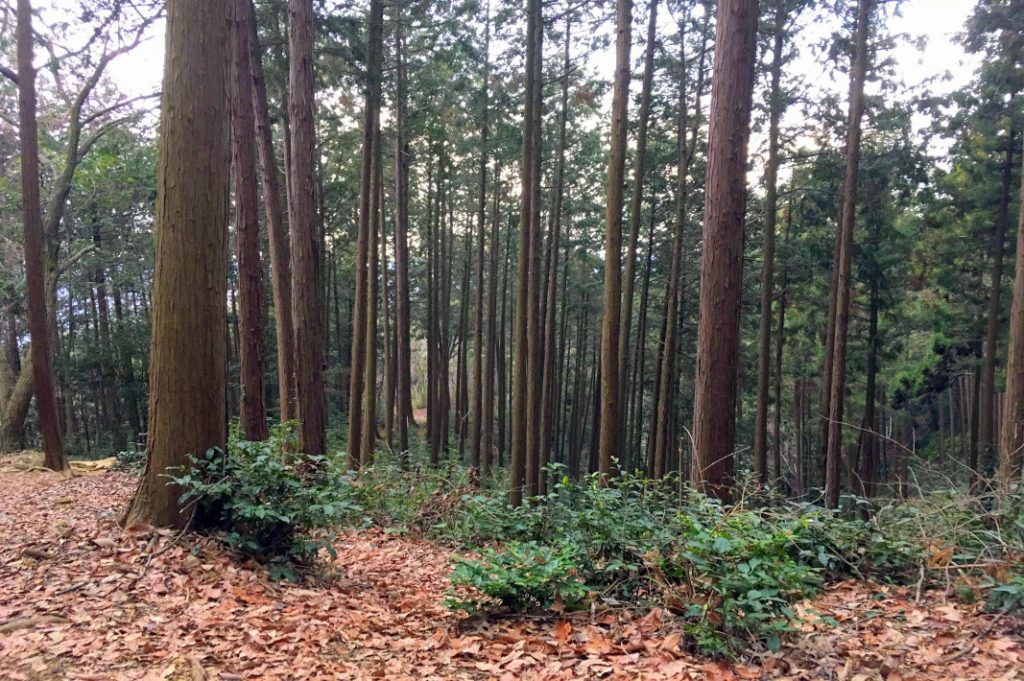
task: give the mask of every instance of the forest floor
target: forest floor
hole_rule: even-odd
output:
[[[104,472],[68,478],[48,472],[0,470],[0,679],[43,679],[419,679],[785,679],[1024,679],[1024,640],[1020,621],[984,614],[943,594],[847,581],[833,586],[812,602],[802,604],[804,630],[789,637],[779,652],[728,663],[687,655],[668,615],[656,610],[642,617],[623,612],[585,613],[570,616],[473,620],[447,610],[443,604],[451,551],[432,542],[373,530],[342,535],[332,580],[305,583],[269,582],[261,567],[234,562],[211,541],[160,530],[125,532],[115,524],[136,480],[125,473]]]

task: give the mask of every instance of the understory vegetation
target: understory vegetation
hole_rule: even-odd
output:
[[[656,481],[626,472],[603,483],[598,473],[572,481],[560,465],[549,465],[550,492],[518,507],[509,504],[501,474],[474,485],[467,469],[452,463],[436,471],[417,466],[404,471],[385,454],[357,474],[344,468],[344,459],[297,454],[289,428],[281,428],[266,442],[231,441],[227,457],[214,450],[193,459],[191,469],[172,480],[184,489],[183,504],[199,504],[198,514],[214,515],[216,534],[232,550],[267,563],[272,577],[297,579],[321,557],[334,556],[333,545],[341,529],[380,526],[390,531],[413,533],[457,547],[445,604],[473,615],[663,607],[675,614],[693,649],[706,654],[728,655],[756,644],[775,650],[800,621],[795,604],[818,593],[828,583],[849,578],[915,585],[918,590],[943,587],[969,602],[983,597],[992,611],[1019,613],[1024,609],[1024,574],[1015,567],[1024,553],[1024,496],[1017,491],[994,498],[970,498],[954,490],[932,493],[907,501],[874,501],[868,521],[850,511],[867,505],[854,499],[845,511],[790,501],[748,484],[731,506],[667,479]]]

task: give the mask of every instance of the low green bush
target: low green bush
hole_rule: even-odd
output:
[[[746,645],[752,637],[772,649],[794,625],[793,603],[816,593],[827,579],[861,574],[894,579],[914,574],[921,554],[914,547],[883,537],[870,523],[841,519],[837,514],[809,505],[787,504],[778,499],[761,506],[742,500],[729,507],[694,491],[681,496],[672,480],[659,483],[625,474],[604,484],[596,475],[573,484],[553,466],[550,479],[558,480],[548,495],[518,507],[510,506],[503,495],[480,493],[463,496],[461,513],[433,528],[436,535],[470,548],[507,541],[501,549],[490,546],[474,557],[456,560],[449,606],[469,610],[536,608],[554,603],[578,608],[590,601],[638,607],[667,605],[680,616],[696,647],[705,653],[722,654]],[[566,588],[577,598],[566,598]]]
[[[334,533],[337,528],[362,514],[362,510],[353,500],[351,477],[343,475],[323,457],[287,452],[282,446],[288,436],[278,430],[270,439],[260,442],[231,440],[226,455],[218,450],[209,450],[202,457],[190,456],[190,465],[171,481],[184,489],[181,499],[183,504],[196,504],[201,517],[212,517],[214,526],[222,530],[225,543],[248,556],[271,563],[276,577],[294,577],[293,564],[310,563],[322,549],[333,556]]]
[[[583,605],[588,589],[580,573],[576,548],[571,545],[549,546],[533,542],[514,542],[507,543],[501,550],[486,548],[482,550],[479,559],[460,557],[453,559],[452,585],[472,587],[473,591],[468,594],[455,588],[449,590],[446,600],[447,607],[463,610],[475,614],[489,607],[499,607],[518,612],[552,608],[565,609],[577,609]]]

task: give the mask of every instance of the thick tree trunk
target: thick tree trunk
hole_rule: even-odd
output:
[[[263,201],[265,209],[270,253],[276,336],[280,421],[285,422],[296,418],[295,355],[295,341],[292,311],[292,293],[289,230],[284,218],[277,164],[273,146],[266,83],[263,70],[261,49],[258,40],[253,1],[248,0],[242,18],[248,24],[254,120]]]
[[[694,419],[694,448],[692,480],[699,488],[724,500],[730,498],[733,479],[733,456],[735,440],[735,409],[742,278],[743,237],[746,194],[745,178],[756,52],[757,0],[722,0],[718,6],[710,120],[704,226]]]
[[[44,466],[56,472],[69,468],[60,425],[60,411],[57,401],[52,364],[50,326],[48,322],[43,245],[44,234],[41,214],[35,76],[33,57],[32,11],[29,0],[17,0],[17,42],[20,140],[21,146],[21,177],[27,307],[31,347],[32,379],[44,449]]]
[[[250,11],[250,0],[233,0],[235,14],[232,35],[233,59],[233,106],[232,125],[235,203],[235,237],[239,275],[240,421],[243,438],[252,441],[266,440],[268,436],[264,384],[265,350],[263,336],[263,270],[260,246],[256,157],[252,142],[255,126],[249,23],[246,19]]]
[[[840,468],[845,390],[845,368],[852,281],[851,272],[859,169],[862,120],[865,106],[864,88],[868,66],[868,41],[871,13],[875,0],[859,0],[854,63],[851,78],[846,167],[843,189],[842,212],[837,241],[837,254],[836,269],[834,345],[832,349],[828,407],[828,435],[826,445],[824,502],[828,508],[836,508],[839,502],[840,488]]]
[[[1019,218],[1016,242],[1016,268],[1011,309],[1010,332],[1007,354],[1007,372],[1006,389],[1003,400],[1003,422],[1000,434],[999,448],[1000,456],[999,477],[1004,487],[1019,482],[1024,464],[1024,173],[1022,174],[1020,195],[1022,208]]]
[[[313,13],[312,0],[288,0],[289,16],[288,30],[289,48],[289,118],[290,130],[288,200],[291,237],[292,307],[295,341],[295,379],[301,448],[305,454],[322,455],[326,453],[325,412],[323,374],[324,365],[322,292],[320,271],[321,251],[316,217],[314,164],[316,153],[314,112],[315,108],[313,74]]]
[[[188,526],[192,516],[182,512],[179,488],[167,484],[166,476],[174,473],[174,467],[186,465],[188,455],[202,456],[208,449],[226,447],[225,378],[225,267],[230,154],[229,107],[229,5],[198,0],[169,0],[167,10],[166,59],[162,97],[156,216],[156,249],[149,376],[151,400],[146,469],[123,520],[124,525]]]

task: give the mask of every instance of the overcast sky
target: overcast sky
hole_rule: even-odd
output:
[[[892,32],[926,37],[927,43],[923,50],[910,41],[901,42],[895,53],[899,70],[906,85],[913,86],[943,74],[949,74],[950,80],[931,84],[931,90],[937,94],[947,93],[969,82],[977,63],[976,58],[966,54],[954,38],[963,28],[976,0],[904,0],[900,15],[887,21]],[[153,36],[130,54],[115,61],[110,70],[112,78],[128,94],[142,94],[159,90],[162,73],[163,51],[163,22],[154,27]],[[800,58],[790,67],[814,87],[845,93],[849,87],[846,81],[833,83],[810,49],[803,47]],[[804,45],[816,43],[834,30],[835,24],[811,24],[804,18],[802,33],[798,39]],[[613,56],[610,52],[598,56],[592,66],[603,78],[612,79]],[[639,37],[643,33],[642,16],[635,16],[634,36]],[[58,7],[66,3],[77,5],[73,0],[55,0]],[[927,121],[919,120],[917,124],[922,125]]]

